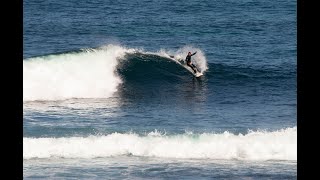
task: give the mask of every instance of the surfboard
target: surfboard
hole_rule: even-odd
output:
[[[196,76],[194,77],[199,77],[203,75],[203,73],[199,72],[198,72],[194,74]]]
[[[194,72],[189,66],[185,65],[182,65],[191,72],[195,77],[199,77],[203,75],[203,73],[197,71],[195,74]]]
[[[203,75],[203,73],[199,72],[194,73],[194,71],[188,66],[186,64],[183,59],[175,59],[174,56],[170,56],[170,58],[171,58],[177,62],[186,69],[194,75],[195,77],[199,77]]]

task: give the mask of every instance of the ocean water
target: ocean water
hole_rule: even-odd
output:
[[[296,1],[263,1],[241,0],[214,1],[210,0],[162,1],[148,0],[106,1],[56,1],[23,0],[23,179],[243,179],[297,179],[297,135],[296,30]],[[197,78],[169,57],[185,58],[189,51],[198,53],[192,57],[192,61],[204,75]]]

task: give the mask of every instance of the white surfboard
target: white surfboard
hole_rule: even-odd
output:
[[[199,77],[203,75],[203,73],[197,71],[195,74],[194,71],[188,66],[184,64],[180,64],[195,76],[195,77]]]
[[[199,77],[203,75],[203,73],[199,72],[198,72],[194,75],[197,77]]]

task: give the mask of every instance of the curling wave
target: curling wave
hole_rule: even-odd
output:
[[[237,81],[241,83],[254,83],[265,82],[262,80],[268,80],[270,85],[276,86],[285,82],[291,87],[295,82],[296,70],[291,68],[286,69],[280,68],[256,68],[232,66],[220,64],[208,63],[204,54],[200,49],[186,46],[176,51],[168,50],[160,50],[157,52],[146,52],[140,49],[131,49],[116,45],[111,44],[100,48],[83,50],[78,52],[74,52],[30,58],[23,61],[23,101],[35,101],[40,100],[44,101],[61,100],[75,98],[107,98],[115,95],[117,91],[119,95],[129,92],[140,92],[144,94],[150,90],[157,90],[156,94],[173,87],[181,82],[190,82],[191,74],[175,60],[170,57],[174,56],[177,59],[183,59],[188,51],[197,52],[196,56],[192,57],[194,63],[200,71],[204,74],[203,78],[205,82],[218,84],[220,83],[227,87],[229,82]]]
[[[74,52],[30,58],[23,61],[23,101],[48,100],[61,100],[73,98],[107,98],[113,95],[117,90],[118,85],[122,83],[124,79],[129,79],[136,76],[145,77],[150,73],[161,78],[170,73],[187,73],[180,65],[180,67],[170,59],[170,55],[180,56],[188,50],[184,49],[171,53],[161,50],[158,52],[147,52],[137,49],[130,49],[120,46],[111,44],[100,48],[83,50],[79,52]],[[197,62],[199,67],[203,72],[207,69],[205,57],[200,49],[193,49],[198,51]],[[147,65],[138,65],[147,61]],[[166,71],[167,73],[159,72]]]

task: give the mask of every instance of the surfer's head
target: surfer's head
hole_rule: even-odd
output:
[[[188,52],[188,55],[191,55],[191,52]]]

